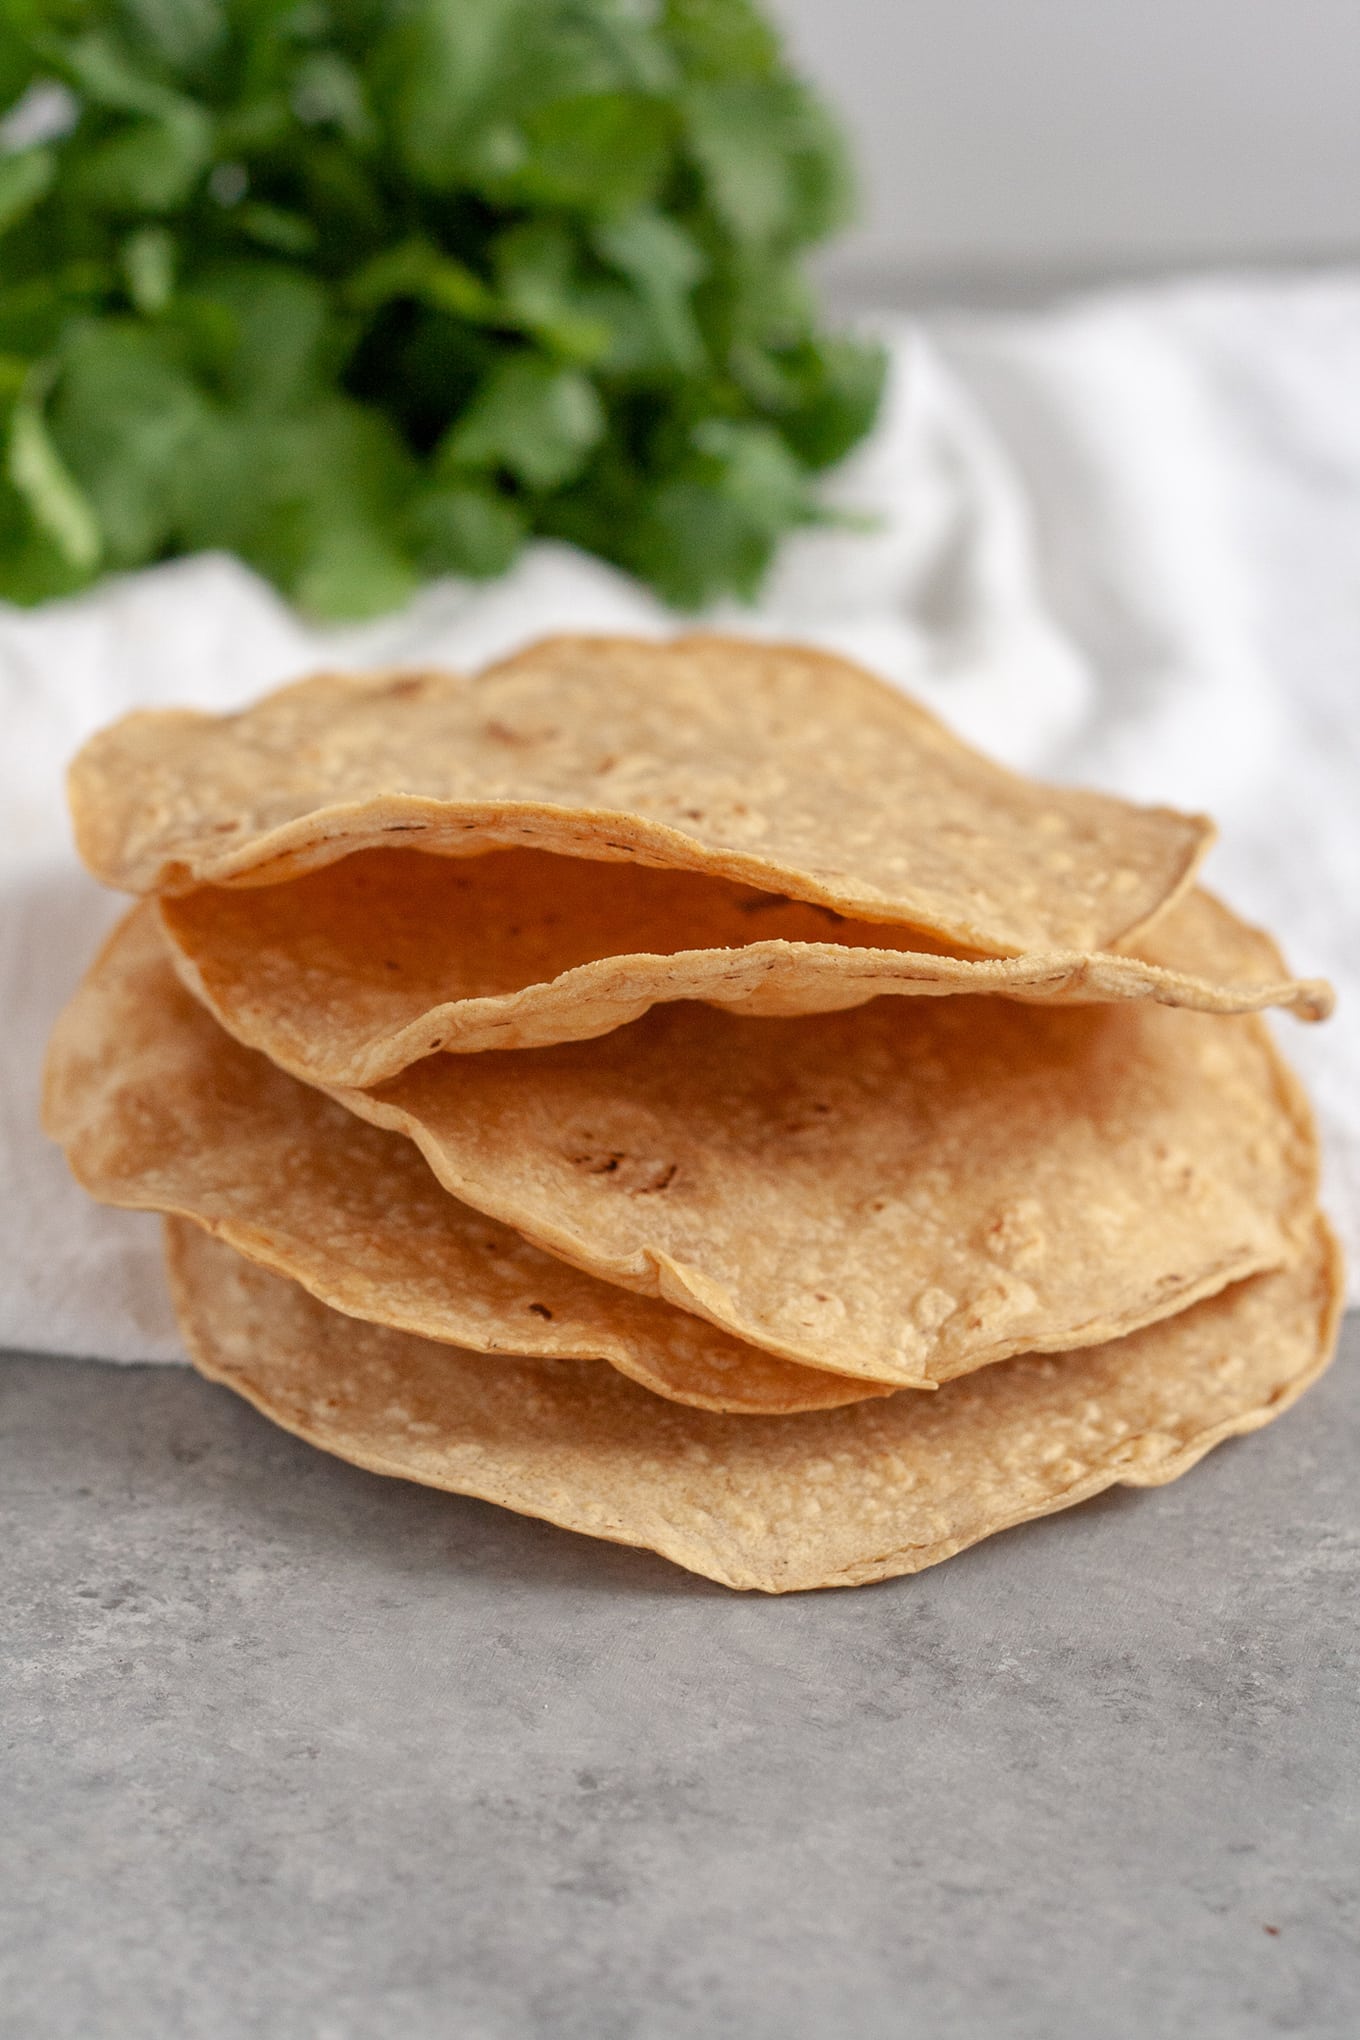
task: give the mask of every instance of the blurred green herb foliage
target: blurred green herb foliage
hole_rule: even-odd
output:
[[[727,592],[752,596],[783,532],[816,516],[812,479],[867,431],[879,399],[883,363],[876,349],[819,332],[800,257],[844,218],[848,184],[836,133],[747,0],[19,0],[0,2],[0,320],[0,596],[26,603],[75,589],[98,574],[209,546],[235,550],[313,614],[372,614],[399,603],[426,574],[500,572],[532,531],[562,536],[626,567],[685,608]]]

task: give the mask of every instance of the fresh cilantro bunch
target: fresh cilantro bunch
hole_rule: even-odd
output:
[[[819,333],[798,260],[843,217],[847,183],[834,132],[750,0],[0,0],[0,596],[27,602],[74,589],[99,573],[206,547],[233,549],[314,614],[360,616],[399,603],[424,574],[499,572],[532,531],[563,536],[634,571],[682,607],[756,588],[781,533],[815,515],[810,480],[862,436],[875,412],[883,367],[875,350]]]

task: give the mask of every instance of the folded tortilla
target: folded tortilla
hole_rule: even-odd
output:
[[[646,1547],[727,1586],[775,1592],[866,1583],[924,1569],[996,1531],[1068,1507],[1117,1483],[1151,1487],[1177,1478],[1222,1439],[1271,1422],[1321,1373],[1333,1351],[1342,1298],[1339,1256],[1323,1222],[1315,1218],[1292,1265],[1242,1282],[1174,1317],[1119,1341],[1060,1356],[1022,1355],[926,1396],[899,1395],[841,1410],[759,1420],[678,1407],[599,1366],[528,1359],[491,1360],[346,1317],[180,1220],[166,1222],[172,1286],[186,1342],[202,1373],[233,1388],[285,1429],[358,1466],[480,1498],[608,1541]]]
[[[90,740],[73,763],[69,788],[79,849],[104,881],[135,893],[278,882],[362,849],[404,846],[449,855],[525,847],[591,860],[636,862],[723,878],[863,919],[903,925],[986,956],[1110,948],[1146,925],[1186,888],[1213,832],[1205,818],[1031,782],[984,760],[915,703],[843,659],[804,648],[698,635],[663,644],[616,638],[551,639],[473,678],[450,674],[324,675],[284,688],[234,717],[162,710],[132,715]]]
[[[363,851],[289,882],[254,889],[208,886],[162,900],[161,913],[182,977],[230,1032],[308,1082],[370,1088],[430,1053],[537,1047],[596,1037],[639,1017],[656,1003],[695,998],[755,1017],[848,1009],[879,995],[934,996],[973,992],[1061,1004],[1147,998],[1200,1011],[1236,1012],[1278,1005],[1315,1020],[1331,1009],[1327,985],[1292,980],[1271,938],[1234,922],[1210,895],[1192,891],[1175,911],[1204,923],[1186,952],[1211,958],[1232,943],[1229,977],[1167,968],[1139,955],[1064,951],[972,960],[939,953],[916,931],[846,919],[829,909],[698,874],[514,850],[459,861],[410,851]]]

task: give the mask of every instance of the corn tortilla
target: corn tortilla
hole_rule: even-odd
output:
[[[1207,820],[1088,793],[1038,786],[982,759],[913,702],[844,660],[803,648],[699,636],[664,644],[609,638],[552,639],[474,678],[438,673],[317,677],[283,689],[235,717],[162,710],[132,715],[90,740],[73,764],[69,788],[79,850],[99,878],[134,893],[280,881],[360,849],[403,845],[456,856],[514,846],[704,872],[871,920],[907,925],[986,955],[1107,948],[1144,926],[1187,887],[1213,832]]]
[[[425,1059],[380,1088],[334,1092],[357,1115],[413,1138],[448,1191],[590,1273],[705,1316],[747,1343],[838,1373],[924,1388],[1026,1349],[1059,1350],[1120,1336],[1289,1256],[1315,1196],[1316,1148],[1309,1108],[1258,1018],[1208,1016],[1142,1003],[1052,1009],[991,998],[875,1001],[843,1014],[753,1021],[691,1003],[664,1006],[598,1040],[537,1050]],[[1177,908],[1156,937],[1157,959],[1179,968],[1185,934]]]
[[[254,889],[207,886],[161,901],[162,916],[182,977],[230,1032],[308,1082],[368,1088],[431,1053],[530,1048],[595,1037],[638,1018],[657,1002],[694,998],[750,1015],[777,1016],[848,1009],[876,996],[981,993],[1063,1003],[1148,998],[1201,1011],[1234,1012],[1280,1004],[1315,1019],[1330,1010],[1328,987],[1291,980],[1271,938],[1238,925],[1228,981],[1156,965],[1135,954],[1060,952],[976,961],[921,951],[917,932],[846,919],[831,910],[697,874],[511,850],[458,861],[400,850],[361,851],[293,881]],[[1205,923],[1186,943],[1187,954],[1222,952],[1225,909],[1197,890],[1178,909]]]
[[[866,1583],[920,1570],[1003,1528],[1068,1507],[1113,1485],[1154,1486],[1177,1478],[1219,1441],[1271,1422],[1321,1373],[1332,1353],[1342,1298],[1339,1253],[1319,1218],[1291,1266],[1252,1278],[1129,1338],[1061,1356],[1022,1355],[926,1397],[900,1395],[846,1409],[755,1421],[667,1404],[606,1368],[529,1359],[497,1362],[346,1317],[181,1221],[166,1222],[171,1285],[188,1347],[203,1374],[232,1388],[287,1430],[358,1466],[476,1497],[612,1542],[649,1547],[685,1568],[731,1587],[776,1592]]]
[[[53,1033],[45,1084],[45,1121],[84,1187],[105,1203],[181,1214],[343,1312],[484,1352],[607,1361],[657,1393],[700,1406],[756,1414],[833,1407],[887,1390],[804,1368],[743,1345],[706,1321],[584,1275],[447,1195],[408,1140],[372,1128],[232,1041],[179,985],[164,952],[152,907],[136,907],[110,939]]]

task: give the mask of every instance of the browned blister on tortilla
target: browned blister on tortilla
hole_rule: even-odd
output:
[[[1315,1193],[1316,1154],[1309,1110],[1259,1019],[1212,1017],[1143,1002],[1053,1009],[989,997],[876,1001],[846,1013],[787,1020],[743,1020],[704,1005],[666,1005],[596,1041],[502,1054],[427,1058],[376,1090],[336,1092],[355,1113],[414,1138],[448,1190],[591,1273],[704,1315],[739,1338],[810,1366],[924,1387],[1028,1348],[1055,1350],[1115,1338],[1290,1255]],[[1172,911],[1150,950],[1178,968],[1194,905]]]
[[[345,1317],[181,1221],[168,1221],[171,1282],[187,1345],[203,1373],[228,1385],[289,1431],[359,1466],[484,1499],[604,1540],[652,1548],[683,1567],[732,1587],[774,1592],[858,1584],[918,1571],[999,1530],[1073,1505],[1117,1483],[1149,1487],[1175,1479],[1221,1440],[1279,1416],[1328,1363],[1342,1303],[1339,1257],[1323,1223],[1315,1219],[1290,1267],[1249,1279],[1129,1338],[1060,1356],[1024,1355],[949,1385],[932,1397],[901,1395],[840,1410],[755,1421],[667,1404],[606,1368],[529,1359],[495,1361]]]
[[[372,1128],[232,1041],[179,985],[164,952],[152,907],[143,904],[116,931],[58,1024],[48,1056],[44,1118],[82,1184],[105,1203],[182,1214],[265,1265],[294,1278],[337,1310],[484,1352],[605,1360],[659,1394],[708,1408],[763,1413],[832,1407],[887,1390],[776,1359],[669,1305],[610,1286],[557,1260],[445,1193],[409,1141]]]
[[[1271,938],[1232,921],[1208,894],[1192,891],[1181,904],[1190,958],[1222,958],[1230,939],[1229,973],[1168,968],[1134,953],[1057,951],[972,960],[945,954],[917,931],[849,919],[828,909],[702,874],[588,861],[522,849],[457,860],[398,850],[362,851],[289,882],[258,888],[207,886],[161,901],[162,916],[183,978],[231,1033],[309,1082],[369,1088],[432,1052],[527,1048],[598,1037],[664,1001],[699,999],[756,1017],[845,1010],[878,995],[935,996],[975,992],[1057,1004],[1148,998],[1201,1011],[1236,1012],[1279,1004],[1314,1019],[1330,1010],[1326,985],[1292,980]]]
[[[1030,782],[981,758],[917,705],[847,661],[805,648],[699,636],[662,644],[616,638],[552,639],[474,678],[441,673],[320,677],[285,688],[235,717],[161,711],[133,715],[92,739],[76,759],[69,782],[79,850],[98,877],[133,893],[280,881],[358,850],[405,845],[452,856],[524,846],[590,860],[629,861],[721,877],[865,919],[906,926],[985,955],[1108,948],[1146,924],[1187,887],[1212,831],[1204,818]]]

